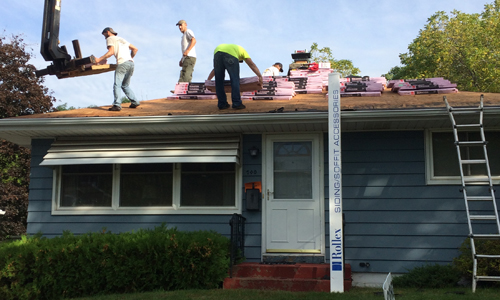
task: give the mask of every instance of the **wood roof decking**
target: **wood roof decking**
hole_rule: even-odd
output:
[[[128,108],[129,104],[125,102],[120,112],[108,111],[111,105],[91,108],[85,108],[56,112],[23,116],[17,118],[75,118],[98,117],[127,117],[182,115],[212,115],[235,114],[269,113],[282,108],[283,112],[289,113],[294,112],[328,112],[328,100],[325,94],[298,94],[290,100],[261,100],[243,101],[247,109],[237,110],[229,109],[219,110],[217,106],[217,99],[213,100],[169,100],[165,98],[141,101],[141,105],[135,109]],[[452,106],[478,106],[481,93],[471,92],[461,92],[453,94],[438,94],[407,96],[402,96],[387,90],[379,97],[341,97],[341,109],[353,111],[363,110],[396,110],[438,108],[446,109],[442,96],[446,96]],[[484,93],[484,106],[500,106],[500,93]],[[109,101],[112,102],[112,94],[109,94]],[[230,100],[230,94],[227,99]]]

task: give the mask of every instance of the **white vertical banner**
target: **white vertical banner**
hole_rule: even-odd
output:
[[[330,257],[330,280],[331,292],[344,292],[344,265],[343,242],[342,187],[341,154],[341,114],[340,91],[340,73],[330,73],[328,80],[328,146],[329,168],[329,207]]]

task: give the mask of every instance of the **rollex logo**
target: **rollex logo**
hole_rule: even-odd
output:
[[[342,229],[335,229],[333,236],[331,240],[330,250],[331,252],[331,265],[332,271],[342,271],[343,269],[343,263],[342,242]]]

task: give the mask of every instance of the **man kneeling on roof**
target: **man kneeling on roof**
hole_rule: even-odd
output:
[[[278,74],[283,72],[283,68],[281,63],[277,62],[274,65],[269,68],[268,68],[263,72],[262,76],[278,76],[280,75]]]

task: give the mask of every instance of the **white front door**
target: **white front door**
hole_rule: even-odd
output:
[[[321,134],[299,134],[289,135],[284,134],[280,135],[268,135],[265,139],[264,175],[263,188],[264,197],[263,214],[265,221],[264,231],[265,241],[265,253],[322,253],[323,246],[322,244],[324,232],[323,227],[323,204],[321,188],[323,184],[320,165],[321,149]]]

